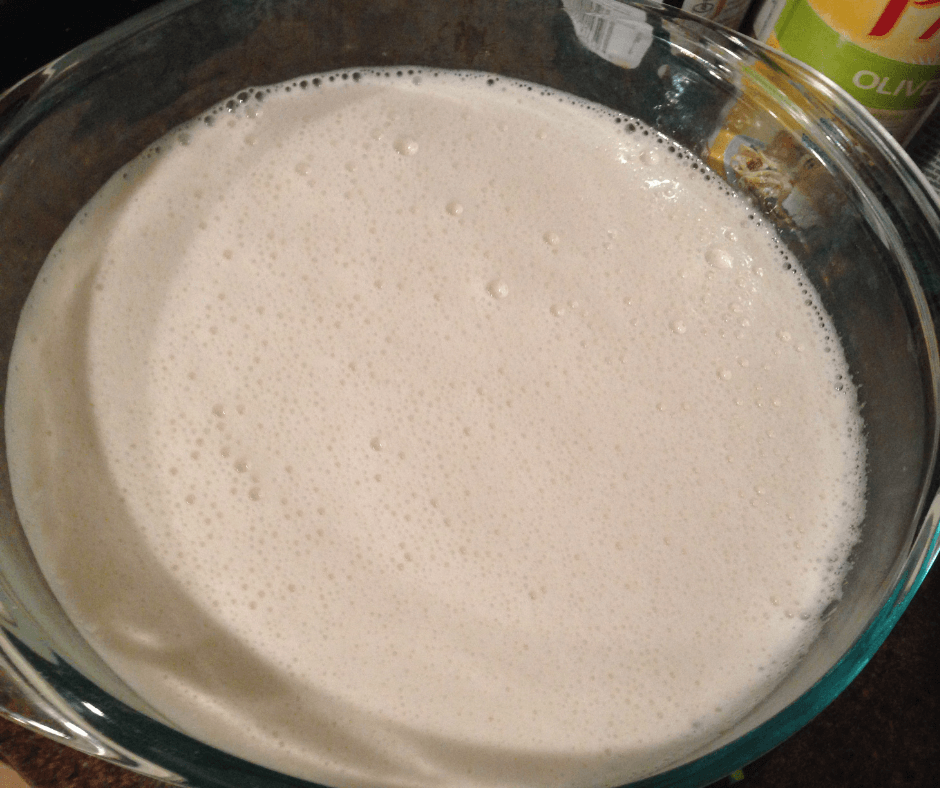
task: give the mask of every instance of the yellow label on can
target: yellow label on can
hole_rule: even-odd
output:
[[[784,74],[759,62],[743,69],[740,99],[729,107],[721,127],[710,140],[706,160],[711,169],[753,200],[774,222],[780,230],[792,229],[805,230],[818,226],[828,226],[843,208],[845,200],[826,170],[823,157],[803,135],[800,123],[794,119],[813,113],[813,107],[789,82]],[[836,117],[818,118],[818,123],[835,131],[840,122]],[[788,107],[789,112],[777,112],[780,106]]]
[[[806,63],[832,79],[873,113],[895,136],[904,141],[940,93],[940,0],[786,0],[766,38],[767,43]]]
[[[847,2],[834,2],[823,0],[809,0],[807,4],[834,30],[842,37],[874,53],[906,63],[926,65],[937,62],[940,54],[940,0],[851,0]]]

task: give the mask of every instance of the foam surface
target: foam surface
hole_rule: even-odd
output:
[[[479,75],[416,71],[331,74],[244,93],[170,135],[112,179],[73,224],[51,254],[23,313],[11,364],[5,424],[17,507],[41,565],[67,612],[98,651],[138,692],[182,729],[231,752],[288,773],[342,786],[608,785],[648,774],[707,741],[760,698],[817,632],[819,614],[837,595],[863,505],[861,421],[841,349],[812,289],[772,235],[694,159],[632,121],[540,88]]]

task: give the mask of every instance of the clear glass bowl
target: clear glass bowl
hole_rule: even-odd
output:
[[[879,647],[915,592],[940,548],[936,478],[938,353],[935,324],[940,277],[940,218],[934,195],[908,157],[865,111],[825,79],[787,58],[727,31],[657,5],[575,0],[466,0],[462,2],[235,0],[182,0],[157,7],[60,58],[0,96],[0,341],[3,383],[19,311],[49,249],[75,214],[113,172],[166,131],[243,88],[340,68],[420,66],[495,72],[560,89],[638,118],[699,155],[728,183],[747,194],[803,264],[837,325],[862,400],[869,451],[867,514],[841,601],[828,611],[821,635],[779,686],[731,730],[683,763],[637,786],[702,786],[750,762],[798,730],[842,691]],[[162,779],[202,786],[294,786],[305,784],[215,750],[175,730],[107,668],[70,624],[39,572],[13,509],[4,448],[0,463],[0,661],[7,680],[6,713],[85,751]],[[792,192],[761,188],[731,162],[743,143],[789,167]]]

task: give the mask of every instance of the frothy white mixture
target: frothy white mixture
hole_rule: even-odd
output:
[[[169,136],[113,178],[73,223],[51,254],[24,311],[11,366],[5,423],[17,506],[44,573],[78,628],[127,682],[180,728],[235,754],[295,775],[343,786],[594,786],[642,777],[707,741],[760,698],[817,631],[819,614],[837,595],[863,504],[861,421],[841,349],[812,289],[766,230],[691,157],[634,123],[556,92],[480,75],[417,72],[335,74],[245,93]]]

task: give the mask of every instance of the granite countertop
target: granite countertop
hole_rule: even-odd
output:
[[[806,786],[837,788],[930,788],[940,784],[940,570],[932,572],[887,641],[852,685],[809,725],[782,745],[744,769],[742,787],[747,788],[799,788]],[[138,11],[154,4],[152,0],[108,0],[91,4],[74,4],[53,12],[43,4],[0,0],[0,27],[10,40],[26,43],[17,54],[6,51],[0,69],[0,90],[54,57]],[[74,751],[0,717],[0,758],[19,772],[34,788],[154,788],[161,784]],[[925,138],[911,149],[921,165],[940,174],[940,167],[926,165],[940,149],[940,118],[936,119]],[[714,785],[730,785],[733,777]]]

